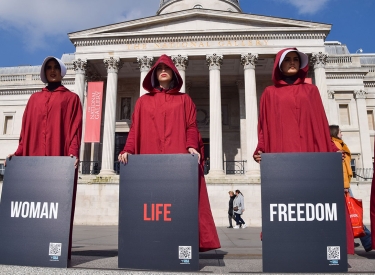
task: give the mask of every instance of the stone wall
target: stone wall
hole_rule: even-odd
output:
[[[76,207],[75,224],[86,225],[118,225],[118,199],[119,185],[111,183],[105,184],[85,184],[83,183],[78,185]],[[245,200],[245,211],[242,217],[249,226],[261,226],[261,191],[259,183],[243,184],[208,184],[207,188],[211,205],[211,209],[217,226],[228,226],[228,219],[227,214],[229,198],[228,191],[238,189],[243,193]],[[369,211],[369,200],[370,196],[371,182],[363,182],[358,185],[352,182],[352,190],[355,197],[363,200],[364,208],[364,220],[365,224],[370,224]]]

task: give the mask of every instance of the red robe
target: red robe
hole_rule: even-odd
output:
[[[72,155],[79,159],[79,152],[81,140],[82,128],[82,108],[79,96],[62,86],[52,92],[45,88],[40,92],[34,93],[30,98],[26,106],[23,116],[19,145],[15,153],[16,156],[68,156]],[[77,181],[77,171],[76,169],[75,181],[73,191],[69,244],[69,252],[68,257],[70,260],[72,240],[72,233],[74,214],[76,193]]]
[[[158,60],[146,76],[142,86],[149,92],[138,99],[136,103],[134,112],[132,116],[132,124],[124,150],[121,153],[127,152],[131,154],[179,154],[188,153],[188,148],[195,148],[199,153],[199,134],[196,122],[196,107],[192,100],[187,94],[178,92],[182,86],[183,81],[176,67],[168,56],[162,55]],[[220,244],[211,211],[202,167],[200,165],[199,198],[199,235],[200,251],[205,251],[213,249],[220,248]],[[168,90],[160,90],[153,87],[152,82],[157,83],[155,69],[159,63],[163,63],[172,69],[174,73],[175,88]]]
[[[293,84],[290,85],[282,79],[283,76],[279,68],[279,62],[283,52],[289,49],[284,49],[277,54],[274,65],[272,78],[274,85],[266,88],[261,97],[258,125],[258,145],[254,152],[254,156],[260,151],[267,153],[310,152],[336,152],[338,149],[332,141],[330,135],[329,126],[319,92],[315,85],[305,83],[305,79],[307,75],[308,66],[299,70],[298,77]],[[350,224],[346,223],[348,250],[348,254],[354,254],[354,241]],[[349,220],[348,212],[346,218]]]
[[[374,249],[375,251],[375,170],[374,172],[372,182],[371,192],[370,199],[370,215],[371,225],[371,229],[372,235],[371,233],[372,243],[372,249]]]

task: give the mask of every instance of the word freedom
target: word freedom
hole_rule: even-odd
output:
[[[328,204],[330,203],[319,203],[315,205],[311,203],[292,203],[290,204],[270,204],[270,221],[288,221],[315,221],[313,220],[322,221],[337,221],[337,207],[336,203]]]
[[[12,218],[16,218],[23,217],[21,218],[48,219],[57,219],[58,213],[58,203],[51,203],[43,202],[45,203],[37,202],[17,202],[11,201],[11,216]]]

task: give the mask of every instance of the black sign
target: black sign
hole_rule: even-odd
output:
[[[0,264],[28,266],[53,267],[67,267],[68,244],[74,180],[74,166],[75,158],[67,157],[14,157],[8,161],[5,171],[0,208]]]
[[[120,174],[119,231],[119,268],[172,271],[199,271],[199,246],[198,223],[198,157],[187,154],[173,155],[131,155],[127,165],[121,164]]]
[[[348,268],[347,256],[345,210],[342,162],[340,153],[296,153],[294,154],[262,154],[261,171],[263,258],[263,272],[287,273],[338,272],[347,272]]]

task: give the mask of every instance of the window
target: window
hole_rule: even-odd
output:
[[[3,180],[4,175],[5,167],[3,163],[0,163],[0,180]],[[1,195],[1,191],[0,189],[0,193]]]
[[[351,159],[351,167],[353,174],[353,178],[356,178],[356,160],[355,159]]]
[[[350,120],[349,105],[347,104],[340,104],[339,106],[340,124],[341,125],[350,125]]]
[[[368,110],[367,113],[368,120],[368,124],[369,130],[375,130],[374,117],[373,112],[372,110]]]
[[[13,131],[13,116],[5,116],[4,125],[3,134],[6,135],[11,135]]]

